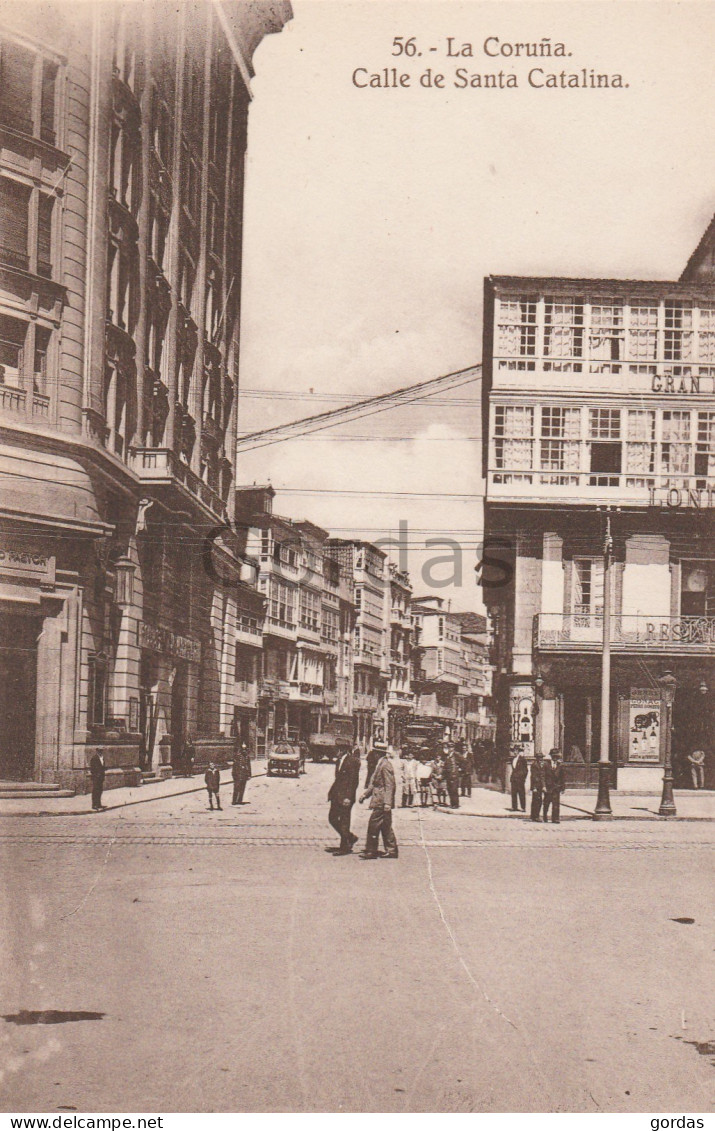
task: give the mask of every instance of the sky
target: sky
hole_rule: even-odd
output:
[[[480,363],[483,279],[490,274],[677,279],[715,209],[715,67],[715,5],[707,1],[598,0],[393,3],[387,0],[293,0],[294,19],[279,34],[266,37],[255,53],[246,178],[239,432],[249,432],[339,406],[341,400],[378,394]],[[339,536],[378,540],[398,559],[398,533],[415,594],[438,593],[460,610],[482,608],[474,570],[481,538],[480,385],[476,381],[427,401],[239,455],[238,482],[271,482],[276,490],[275,513],[313,521]],[[527,75],[533,66],[545,73],[622,75],[623,86],[605,89],[530,87]],[[456,87],[458,66],[468,75],[516,74],[517,88]],[[513,45],[546,40],[564,44],[564,57],[515,57]],[[370,78],[394,67],[410,79],[404,87],[356,86]],[[448,57],[448,38],[454,51],[470,43],[472,56]],[[434,74],[444,74],[443,88],[434,87]],[[428,67],[433,86],[419,84]]]

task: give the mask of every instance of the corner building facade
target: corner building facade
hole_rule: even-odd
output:
[[[243,568],[241,539],[232,531],[238,367],[243,177],[252,52],[266,33],[279,30],[291,14],[289,5],[248,3],[49,5],[43,6],[41,28],[35,10],[18,6],[3,14],[0,43],[0,633],[2,640],[0,777],[85,787],[87,761],[96,748],[105,753],[108,785],[133,782],[143,773],[171,773],[187,734],[194,735],[199,756],[221,756],[234,720],[236,626],[262,614],[263,600]]]
[[[485,282],[484,401],[485,546],[492,563],[484,569],[484,591],[495,631],[496,691],[499,708],[497,743],[505,764],[516,742],[530,754],[556,746],[564,752],[569,781],[595,785],[600,747],[600,692],[605,575],[609,576],[611,667],[609,748],[614,782],[620,789],[657,790],[662,780],[667,737],[670,730],[677,785],[689,785],[687,755],[701,746],[707,753],[706,781],[713,785],[712,745],[715,692],[715,550],[713,521],[715,489],[715,288],[704,245],[679,282],[593,279],[491,277]],[[603,556],[608,524],[613,544],[608,564]],[[676,677],[673,703],[662,677]]]

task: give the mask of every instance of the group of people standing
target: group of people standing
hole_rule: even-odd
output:
[[[530,816],[532,821],[540,821],[547,822],[550,810],[552,823],[560,823],[560,798],[566,787],[564,769],[560,751],[555,747],[545,756],[537,752],[531,765],[530,783],[531,797]],[[526,811],[526,782],[529,771],[527,760],[521,747],[515,747],[511,763],[511,798],[513,811]]]
[[[244,796],[246,785],[252,775],[250,758],[246,743],[236,743],[231,768],[233,787],[232,805],[239,805],[244,803]],[[215,800],[217,809],[221,811],[220,792],[220,772],[215,763],[211,761],[204,775],[204,779],[208,794],[209,808],[213,810]]]
[[[398,847],[392,821],[394,807],[410,808],[419,795],[421,805],[426,806],[431,799],[433,806],[449,803],[452,808],[458,808],[460,795],[471,796],[473,764],[470,755],[465,749],[447,746],[430,762],[420,762],[409,749],[403,753],[392,747],[370,749],[367,758],[367,768],[364,791],[359,799],[360,803],[370,799],[370,816],[362,859],[377,859],[380,836],[383,842],[386,858],[398,858]],[[350,829],[352,808],[357,798],[360,773],[360,752],[357,748],[341,755],[336,764],[335,776],[328,793],[330,805],[328,820],[341,839],[336,856],[350,855],[358,838]]]

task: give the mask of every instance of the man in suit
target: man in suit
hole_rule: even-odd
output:
[[[247,782],[252,775],[250,760],[246,744],[242,743],[235,753],[232,764],[233,794],[232,805],[243,804],[244,793]]]
[[[544,783],[544,774],[543,759],[541,753],[536,753],[531,766],[531,779],[530,783],[531,791],[531,807],[530,816],[532,821],[539,821],[543,797]]]
[[[106,807],[102,805],[101,801],[103,788],[105,777],[105,764],[101,752],[97,751],[93,755],[90,761],[89,769],[92,782],[92,807],[93,811],[100,811]]]
[[[363,859],[377,859],[378,840],[381,833],[388,858],[398,858],[398,846],[392,826],[392,811],[394,807],[396,790],[395,775],[390,754],[394,754],[388,747],[388,754],[380,758],[365,791],[360,799],[361,803],[370,797],[370,815],[364,852],[361,855]]]
[[[360,771],[360,752],[356,749],[343,752],[336,763],[334,779],[327,796],[330,804],[328,820],[340,837],[340,844],[336,855],[340,856],[350,854],[358,837],[350,831],[351,810],[356,798]]]
[[[545,824],[548,820],[548,812],[550,807],[552,812],[552,823],[560,823],[560,797],[565,788],[565,775],[560,751],[556,748],[551,750],[549,758],[545,761],[544,774],[543,820]]]
[[[525,786],[528,770],[528,763],[525,757],[521,746],[516,746],[511,764],[511,790],[512,810],[517,812],[520,806],[522,812],[525,812]]]

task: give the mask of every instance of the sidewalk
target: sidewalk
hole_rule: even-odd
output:
[[[162,801],[192,793],[205,793],[203,775],[197,774],[190,778],[178,777],[139,786],[118,788],[104,792],[105,812]],[[83,815],[93,818],[90,793],[68,798],[0,799],[0,817],[72,816]],[[481,818],[509,820],[524,820],[524,814],[510,812],[510,795],[482,786],[474,786],[471,798],[460,798],[460,809],[440,808],[439,812],[457,818]],[[617,791],[611,791],[611,806],[615,820],[668,821],[658,816],[660,797],[655,795],[619,795]],[[675,801],[678,820],[715,821],[715,791],[676,790]],[[586,821],[592,818],[597,798],[596,790],[568,790],[562,797],[561,818],[563,822],[577,820]],[[224,805],[230,801],[231,771],[225,769],[221,775]],[[265,769],[254,770],[252,781],[265,779]],[[527,818],[530,798],[527,793]]]
[[[105,812],[192,793],[205,793],[203,773],[190,777],[175,777],[138,786],[115,788],[104,792],[102,798]],[[91,794],[87,793],[68,798],[0,799],[0,816],[41,816],[94,815],[91,805]],[[231,770],[221,771],[221,784],[228,789],[232,785]],[[265,777],[265,769],[253,773],[253,778]]]
[[[460,814],[483,817],[523,820],[524,814],[511,812],[511,798],[509,794],[478,787],[473,789],[471,798],[460,798],[460,810],[447,810],[456,816]],[[669,819],[659,817],[660,795],[635,795],[630,793],[622,795],[611,789],[610,799],[613,818],[619,820],[632,820],[665,821]],[[715,821],[715,791],[701,791],[677,790],[674,795],[678,819],[689,820]],[[567,789],[561,800],[561,821],[592,819],[597,800],[597,790]],[[529,814],[530,796],[527,792],[527,819]]]

